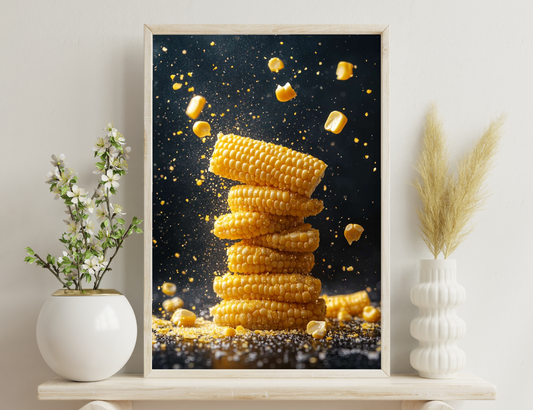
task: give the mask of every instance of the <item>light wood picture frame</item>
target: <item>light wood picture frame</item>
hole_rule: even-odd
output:
[[[144,294],[144,335],[143,344],[145,377],[210,378],[292,378],[301,379],[322,377],[327,378],[381,378],[390,376],[390,243],[389,156],[389,25],[225,25],[144,25],[144,121],[145,152],[144,165]],[[229,82],[229,75],[225,77],[219,73],[224,72],[224,67],[219,67],[216,59],[208,57],[218,44],[228,44],[228,38],[223,36],[233,36],[237,41],[255,36],[270,36],[267,38],[288,39],[283,36],[310,36],[322,36],[329,41],[323,45],[331,45],[330,41],[353,40],[364,36],[377,37],[377,61],[352,61],[355,65],[352,78],[341,83],[351,86],[350,92],[358,92],[366,96],[377,108],[367,112],[364,103],[356,110],[359,115],[355,119],[348,116],[347,131],[335,135],[324,130],[324,121],[320,125],[320,129],[315,123],[312,134],[322,133],[329,143],[328,148],[314,147],[316,151],[305,152],[320,158],[320,154],[332,156],[336,141],[340,151],[342,144],[338,143],[340,137],[349,138],[352,145],[357,147],[360,158],[346,157],[344,161],[350,162],[366,163],[378,178],[377,192],[379,219],[374,226],[378,226],[377,232],[366,229],[360,242],[355,243],[350,250],[364,245],[367,233],[369,237],[376,238],[376,252],[372,257],[379,265],[371,272],[363,272],[361,276],[374,274],[378,276],[368,282],[379,285],[367,288],[371,295],[377,295],[378,300],[373,300],[381,312],[379,359],[379,366],[365,369],[357,368],[344,369],[338,368],[256,368],[250,369],[232,368],[231,359],[227,367],[219,368],[161,368],[154,368],[152,319],[154,312],[163,311],[160,307],[161,297],[167,297],[158,290],[162,283],[161,279],[164,275],[164,281],[173,281],[174,274],[180,280],[188,279],[191,283],[191,287],[179,287],[175,295],[187,299],[190,288],[195,285],[208,289],[210,284],[201,274],[193,272],[208,270],[210,266],[207,252],[191,256],[198,264],[196,269],[183,269],[179,268],[180,250],[172,246],[168,246],[166,239],[160,237],[161,225],[166,224],[165,232],[175,228],[165,215],[164,205],[178,207],[183,200],[189,202],[189,198],[184,198],[187,194],[183,187],[178,186],[173,190],[170,201],[159,195],[161,190],[169,190],[168,183],[180,179],[184,174],[180,173],[173,173],[175,169],[183,171],[179,166],[183,164],[183,158],[178,156],[185,147],[176,145],[176,159],[168,155],[168,143],[177,140],[183,141],[187,138],[191,139],[190,158],[187,153],[187,161],[200,162],[200,152],[193,147],[202,147],[203,160],[209,162],[209,157],[217,138],[216,134],[221,131],[225,134],[233,133],[254,138],[253,130],[259,129],[259,121],[266,121],[260,107],[265,98],[275,99],[275,87],[276,81],[282,85],[288,82],[298,84],[298,77],[303,78],[311,71],[316,77],[329,75],[312,86],[321,90],[339,81],[335,79],[335,71],[338,61],[321,62],[316,59],[318,65],[303,66],[291,54],[298,55],[298,47],[281,52],[286,68],[278,73],[268,71],[272,92],[266,95],[254,95],[253,86],[238,84],[238,79]],[[163,61],[169,53],[179,53],[181,58],[188,56],[203,65],[209,64],[210,70],[218,76],[217,81],[227,86],[227,96],[230,100],[237,94],[249,94],[241,99],[242,105],[233,103],[227,108],[208,105],[216,98],[207,96],[206,109],[197,120],[211,122],[213,135],[201,139],[193,134],[192,127],[194,121],[186,117],[184,101],[190,99],[193,95],[206,93],[207,84],[215,78],[208,80],[203,76],[204,86],[195,88],[196,72],[192,68],[189,72],[185,67],[166,63],[163,70]],[[292,127],[300,143],[311,135],[301,126],[298,133],[297,118],[302,123],[306,121],[306,115],[315,119],[334,110],[343,110],[342,102],[328,106],[327,101],[316,101],[320,115],[315,116],[294,110],[287,112],[288,103],[277,102],[286,112],[282,122]],[[358,266],[332,266],[321,253],[320,260],[315,261],[328,276],[336,281],[347,281],[350,275],[359,275]],[[347,223],[363,221],[363,227],[365,220],[361,215],[361,219],[339,218],[330,234],[335,234],[335,240],[326,245],[333,251],[341,246],[347,246],[343,237],[344,227]],[[217,186],[227,188],[234,184],[230,183],[226,187],[219,176],[207,176],[207,170],[200,173],[186,177],[196,183],[198,188]],[[198,44],[198,49],[196,54],[186,47],[181,50],[160,45],[160,39],[172,39],[174,35],[187,40],[188,44]],[[267,67],[268,59],[273,57],[271,50],[266,50],[261,47],[253,46],[255,57],[254,64]],[[365,135],[370,139],[358,138],[359,134],[348,133],[349,125],[365,127],[364,118],[374,121],[374,132],[370,125]],[[373,87],[361,81],[356,82],[359,73],[370,72],[377,69],[378,79]],[[225,62],[228,71],[232,63],[232,54],[249,52],[243,48],[243,42],[233,50],[226,50],[226,56],[217,60]],[[202,214],[202,203],[191,206],[197,210],[199,220],[192,222],[188,217],[188,223],[204,223],[210,219],[211,225],[215,215]],[[155,91],[165,86],[174,93],[182,92],[178,103]],[[354,192],[348,192],[344,196],[339,188],[333,195],[339,196],[339,201],[348,201],[347,196]],[[191,297],[184,307],[191,310],[196,309],[195,299]],[[158,156],[162,151],[170,160],[163,164]],[[160,263],[163,247],[168,263]],[[328,188],[325,183],[318,186],[317,190],[326,192]],[[162,121],[168,127],[164,133],[159,132]],[[304,97],[306,91],[303,87],[295,91]],[[221,250],[229,241],[219,240]],[[158,339],[157,348],[162,349],[162,339]],[[302,150],[297,142],[291,149]],[[205,43],[206,35],[214,40],[209,43]],[[357,175],[343,175],[343,177],[357,178]],[[179,120],[175,119],[178,109],[181,116]],[[219,129],[219,124],[224,124],[225,129]],[[204,150],[209,154],[204,153],[203,145],[211,150]],[[228,127],[230,115],[233,123]],[[159,181],[154,190],[154,180]],[[258,84],[261,79],[253,77]],[[158,41],[156,50],[153,41]],[[157,295],[158,300],[156,305],[154,295]],[[206,259],[196,260],[204,255]],[[316,46],[321,47],[323,43],[319,42]],[[368,201],[369,207],[375,202]],[[284,41],[279,41],[280,45],[284,46]],[[290,41],[285,40],[285,44],[289,45]],[[347,96],[341,91],[342,98]],[[196,248],[201,248],[197,241]],[[359,259],[353,256],[354,262]],[[264,135],[255,137],[262,139]],[[159,264],[154,267],[155,260]],[[321,51],[317,48],[316,55]],[[375,64],[374,70],[370,64]],[[336,156],[343,157],[338,152]],[[211,287],[213,277],[211,272]],[[165,108],[172,106],[172,110]],[[251,123],[255,120],[255,127]],[[158,275],[154,281],[154,274]],[[200,313],[200,306],[196,312]],[[351,337],[358,337],[356,333]],[[375,158],[371,157],[374,151]],[[352,184],[346,187],[353,188]],[[213,187],[212,194],[216,193]]]

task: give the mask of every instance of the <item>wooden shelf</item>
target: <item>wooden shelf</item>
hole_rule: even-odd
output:
[[[234,379],[223,378],[213,379],[199,378],[195,379],[145,378],[140,375],[117,375],[106,380],[97,382],[73,382],[57,377],[38,386],[38,399],[43,400],[106,400],[121,401],[144,400],[148,401],[157,400],[396,400],[409,401],[432,400],[496,400],[496,390],[495,386],[473,375],[461,375],[454,379],[447,380],[423,379],[415,375],[394,375],[389,378],[379,379],[327,379],[323,378],[303,379]]]

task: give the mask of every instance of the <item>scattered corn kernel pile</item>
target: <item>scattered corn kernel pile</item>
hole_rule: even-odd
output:
[[[231,273],[214,279],[214,291],[224,300],[211,309],[215,324],[225,326],[241,326],[254,330],[301,329],[306,327],[308,322],[325,320],[326,308],[324,300],[319,298],[321,290],[321,281],[310,276],[314,263],[313,253],[319,245],[319,232],[303,222],[304,217],[318,214],[323,208],[322,201],[309,198],[324,175],[327,164],[311,156],[294,151],[285,147],[231,134],[227,135],[220,133],[210,163],[210,171],[220,176],[247,184],[234,187],[230,190],[228,200],[232,213],[220,216],[215,222],[214,234],[221,239],[242,240],[228,248],[228,268]]]

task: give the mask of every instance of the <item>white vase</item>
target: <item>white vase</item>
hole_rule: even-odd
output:
[[[456,342],[465,335],[466,327],[465,322],[457,316],[456,310],[465,300],[465,289],[456,281],[456,260],[421,260],[420,267],[420,283],[411,289],[411,302],[420,309],[419,316],[412,321],[410,328],[412,336],[419,341],[419,347],[411,352],[410,360],[412,367],[416,369],[421,377],[438,379],[455,378],[458,372],[464,367],[466,359],[463,351],[457,347]]]
[[[133,310],[126,297],[114,290],[69,291],[64,289],[56,292],[48,298],[40,312],[37,324],[37,340],[39,349],[46,363],[60,376],[75,381],[95,381],[108,378],[120,370],[131,356],[136,342],[137,332],[137,324]]]

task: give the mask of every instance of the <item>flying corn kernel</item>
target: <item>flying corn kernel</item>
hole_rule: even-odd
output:
[[[381,318],[381,314],[379,310],[372,306],[366,306],[363,311],[362,315],[364,320],[369,323],[373,323],[378,322]]]
[[[189,327],[194,325],[196,320],[196,315],[192,312],[188,310],[184,309],[177,309],[172,316],[171,320],[175,325],[185,327]]]
[[[239,300],[223,301],[209,310],[214,319],[214,323],[221,326],[229,326],[234,327],[241,326],[247,329],[254,330],[281,330],[286,329],[305,328],[309,321],[323,321],[325,313],[325,304],[323,299],[319,299],[315,302],[305,304],[280,302],[264,300],[255,300],[243,301]]]
[[[283,87],[279,85],[277,86],[276,91],[276,96],[279,102],[286,102],[296,97],[296,93],[293,89],[291,85],[287,82]]]
[[[186,115],[193,119],[197,119],[204,107],[206,102],[206,99],[202,96],[198,95],[193,97],[190,101],[186,110]]]
[[[240,275],[227,275],[215,278],[213,288],[216,294],[226,300],[272,300],[280,302],[295,303],[305,303],[314,302],[318,299],[321,289],[321,281],[313,276],[294,274],[262,274]]]
[[[352,64],[348,62],[342,61],[338,63],[338,64],[336,72],[337,80],[347,80],[353,76],[353,64]]]
[[[312,320],[307,324],[306,331],[308,334],[312,335],[313,338],[318,339],[322,339],[325,335],[327,330],[326,323],[325,321],[318,321]]]
[[[322,295],[326,302],[327,308],[326,318],[335,318],[342,309],[353,316],[359,316],[363,311],[364,307],[370,305],[370,300],[366,291],[365,290],[351,294],[338,295],[332,296]]]
[[[363,227],[357,224],[349,224],[345,227],[344,234],[344,235],[349,244],[350,245],[351,245],[353,241],[358,241],[363,233],[364,229]]]
[[[342,112],[336,111],[332,111],[329,115],[326,121],[324,128],[329,131],[335,134],[339,134],[343,129],[347,122],[347,118]]]
[[[173,312],[178,309],[182,307],[183,307],[184,303],[182,299],[178,297],[173,297],[175,298],[165,300],[162,304],[163,308],[168,312]]]
[[[268,248],[259,246],[249,246],[240,242],[233,245],[227,249],[228,263],[228,269],[233,272],[247,274],[272,273],[297,274],[309,274],[315,265],[314,256],[312,252],[303,253],[283,252]]]
[[[174,283],[166,282],[162,285],[161,289],[163,293],[169,296],[173,296],[176,292],[177,288],[175,284]]]
[[[200,138],[211,135],[211,128],[210,124],[204,121],[196,121],[193,126],[193,130],[194,134]]]
[[[290,191],[309,198],[321,180],[327,167],[325,163],[312,156],[298,152],[282,146],[232,134],[224,135],[220,132],[211,158],[209,170],[217,175],[251,185],[271,186],[283,190]]]
[[[279,58],[275,57],[273,58],[271,58],[268,63],[268,66],[271,72],[275,72],[277,73],[282,69],[284,68],[284,64]]]

